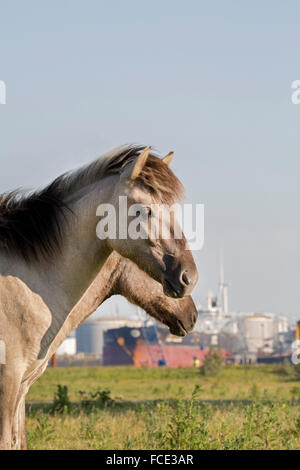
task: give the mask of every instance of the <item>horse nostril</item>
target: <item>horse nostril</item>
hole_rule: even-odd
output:
[[[190,280],[188,278],[186,273],[183,273],[182,276],[182,281],[185,285],[189,285],[190,284]]]

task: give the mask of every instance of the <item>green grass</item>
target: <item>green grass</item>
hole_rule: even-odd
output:
[[[225,366],[217,377],[207,377],[200,375],[199,370],[191,368],[170,369],[166,368],[101,367],[48,369],[30,391],[27,400],[27,433],[30,448],[35,449],[300,449],[300,383],[294,375],[284,375],[280,366]],[[62,406],[57,406],[54,412],[52,403],[58,385],[67,386],[68,398],[64,397],[66,389],[62,389]]]

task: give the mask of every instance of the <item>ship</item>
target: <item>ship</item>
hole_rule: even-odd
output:
[[[200,343],[200,337],[197,331],[191,333],[183,338],[171,335],[166,327],[153,323],[139,328],[129,327],[125,326],[120,328],[111,329],[104,332],[103,361],[103,365],[132,365],[136,367],[155,367],[159,366],[178,367],[190,367],[194,366],[198,367],[202,365],[206,355],[210,349],[202,347]],[[227,352],[223,351],[220,353],[225,357]]]

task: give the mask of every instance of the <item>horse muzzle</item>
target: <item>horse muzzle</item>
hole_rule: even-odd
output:
[[[164,292],[164,294],[170,297],[176,298],[180,298],[184,297],[189,296],[192,292],[198,279],[198,273],[191,275],[186,271],[179,272],[179,276],[176,272],[167,275],[165,272],[162,283]]]
[[[165,269],[162,276],[162,281],[161,281],[165,295],[175,298],[180,298],[185,297],[191,294],[193,290],[198,279],[198,272],[192,256],[190,255],[187,260],[178,259],[171,255],[165,255],[163,259],[165,265]]]
[[[172,319],[168,323],[169,328],[171,333],[174,335],[183,337],[184,336],[192,331],[194,327],[198,317],[198,313],[195,305],[191,296],[189,296],[177,301],[177,307],[172,316]]]

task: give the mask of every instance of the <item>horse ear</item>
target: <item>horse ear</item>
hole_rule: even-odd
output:
[[[162,160],[165,164],[169,166],[173,157],[174,153],[174,151],[172,151],[168,153]]]
[[[143,150],[137,159],[137,160],[134,166],[133,170],[131,174],[131,178],[132,180],[136,179],[142,170],[145,164],[149,154],[150,150],[150,145]]]

